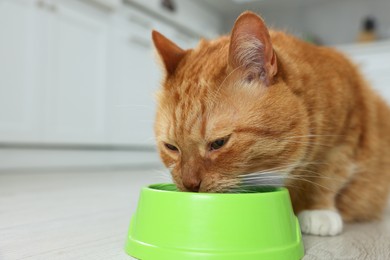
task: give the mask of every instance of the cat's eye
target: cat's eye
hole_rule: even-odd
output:
[[[164,146],[168,149],[172,151],[178,151],[178,148],[176,146],[166,143],[164,143]]]
[[[229,138],[229,136],[227,137],[221,138],[214,141],[210,144],[210,150],[217,150],[224,146],[227,142]]]

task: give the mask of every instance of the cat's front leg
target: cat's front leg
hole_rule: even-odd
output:
[[[340,234],[343,228],[343,222],[341,214],[338,211],[336,205],[336,196],[340,191],[350,180],[354,173],[354,166],[348,155],[348,147],[333,148],[323,162],[298,169],[292,173],[293,175],[290,191],[293,205],[299,220],[302,232],[306,234],[326,236],[332,236]]]
[[[343,228],[343,220],[335,205],[335,201],[336,193],[326,188],[327,183],[322,180],[311,178],[310,182],[302,181],[294,181],[293,188],[289,188],[294,209],[297,214],[302,233],[311,235],[330,236],[334,236],[340,234]]]

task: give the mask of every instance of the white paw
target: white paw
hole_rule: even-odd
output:
[[[330,210],[306,210],[298,213],[298,218],[302,232],[302,233],[315,235],[326,236],[333,236],[341,233],[343,226],[343,222],[338,212]]]

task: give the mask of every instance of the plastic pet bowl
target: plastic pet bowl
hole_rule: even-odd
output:
[[[262,259],[279,260],[283,259],[290,260],[302,259],[304,251],[299,224],[293,212],[288,191],[284,188],[267,188],[248,193],[202,193],[178,192],[174,184],[155,184],[142,189],[137,210],[131,221],[125,248],[126,252],[135,258],[143,260],[178,260],[197,259],[220,260],[253,260]]]

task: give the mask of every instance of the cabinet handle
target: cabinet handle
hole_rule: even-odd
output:
[[[130,43],[132,43],[147,49],[151,48],[151,44],[148,40],[138,37],[134,36],[130,36],[130,40],[129,38]]]

